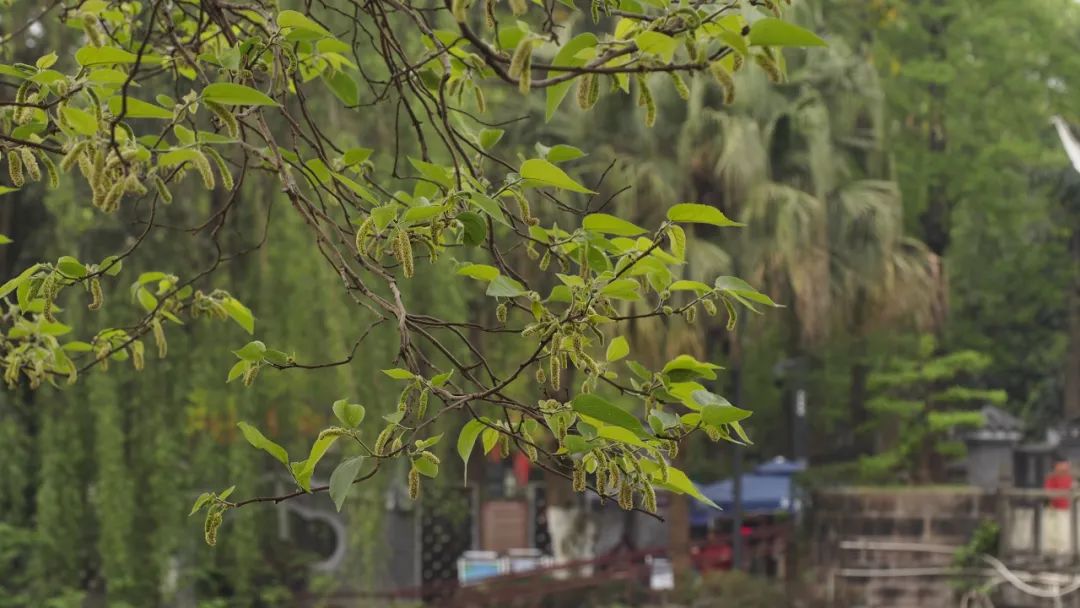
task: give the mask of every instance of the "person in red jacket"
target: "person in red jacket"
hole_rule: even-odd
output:
[[[1052,472],[1047,477],[1044,484],[1044,488],[1050,491],[1071,490],[1073,486],[1073,481],[1069,461],[1061,460],[1056,462]],[[1070,509],[1070,498],[1066,496],[1056,496],[1050,499],[1050,504],[1054,509],[1065,510]]]

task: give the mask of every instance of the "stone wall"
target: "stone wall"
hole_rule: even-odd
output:
[[[812,496],[808,522],[811,537],[809,558],[823,597],[829,606],[879,608],[922,608],[956,605],[951,577],[941,571],[952,562],[954,549],[965,544],[983,519],[996,519],[998,501],[993,493],[970,487],[941,487],[925,488],[900,487],[896,488],[848,488],[819,491]]]

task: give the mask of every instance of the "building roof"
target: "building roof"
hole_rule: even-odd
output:
[[[1018,442],[1022,437],[1025,429],[1023,421],[1000,408],[986,403],[980,410],[984,419],[984,425],[967,433],[963,436],[970,440]]]

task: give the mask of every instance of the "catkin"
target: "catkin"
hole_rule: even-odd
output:
[[[96,16],[89,14],[83,14],[82,27],[92,46],[97,47],[103,46],[104,42],[100,24]]]
[[[411,500],[416,500],[420,494],[420,478],[419,471],[414,467],[410,469],[408,476],[408,495]]]
[[[778,65],[771,57],[765,54],[755,54],[754,56],[755,62],[765,71],[770,82],[777,83],[782,82],[783,77]]]
[[[9,174],[12,184],[17,187],[22,187],[25,182],[23,171],[22,162],[20,154],[14,150],[10,150],[8,153],[8,162]]]
[[[528,5],[526,0],[510,0],[509,3],[512,12],[515,16],[519,16],[524,14],[528,9]]]
[[[103,302],[103,294],[99,279],[96,277],[92,277],[89,282],[89,288],[91,296],[91,301],[88,305],[88,310],[99,310]]]
[[[213,190],[216,184],[209,160],[201,150],[195,150],[195,156],[192,162],[199,173],[202,179],[204,186],[207,190]]]
[[[652,484],[646,481],[642,485],[643,492],[642,497],[642,505],[644,509],[650,513],[656,513],[658,509],[656,492]]]
[[[720,61],[714,61],[710,66],[710,71],[714,78],[724,91],[724,103],[729,104],[733,103],[735,96],[735,85],[732,76]]]
[[[260,369],[260,365],[250,365],[245,372],[242,379],[245,386],[251,386],[255,380],[258,374]]]
[[[59,173],[55,164],[50,157],[43,153],[42,152],[39,156],[41,163],[45,166],[47,181],[47,187],[50,189],[56,189],[59,185]]]
[[[467,0],[453,0],[451,6],[451,13],[455,21],[459,23],[464,23],[467,19],[467,8],[466,4]]]
[[[162,324],[159,319],[154,319],[152,323],[152,333],[158,352],[159,359],[165,358],[168,350],[166,338]]]
[[[33,181],[40,181],[42,174],[36,157],[31,149],[27,147],[20,147],[19,151],[27,176]]]
[[[734,306],[729,299],[725,297],[722,300],[725,306],[728,317],[726,328],[729,332],[735,329],[737,322],[737,312]]]
[[[496,309],[496,317],[499,323],[505,324],[507,320],[508,312],[506,303],[500,303]]]
[[[587,73],[579,77],[576,97],[578,105],[581,109],[586,110],[592,107],[591,98],[591,90],[597,76],[591,73]]]
[[[625,510],[629,510],[633,509],[633,490],[629,481],[629,480],[624,479],[620,487],[618,497],[618,503],[621,508]]]
[[[374,454],[378,456],[383,456],[386,445],[389,441],[394,429],[394,426],[388,426],[379,434],[373,447]]]
[[[581,461],[577,461],[575,464],[572,475],[572,488],[574,492],[584,492],[586,487],[586,473],[583,465]]]
[[[166,204],[171,203],[173,199],[171,191],[170,191],[162,178],[156,175],[153,178],[154,185],[160,197]]]
[[[639,105],[644,105],[646,109],[645,122],[646,127],[650,128],[655,124],[657,111],[657,106],[646,78],[644,75],[638,75],[637,79],[639,90],[639,97],[638,101]]]
[[[547,378],[544,368],[542,366],[538,366],[535,373],[535,379],[538,384],[542,385],[546,382]]]
[[[418,420],[422,420],[426,413],[430,397],[430,388],[424,388],[421,392],[418,399],[416,415]]]
[[[671,80],[678,95],[683,101],[689,100],[690,95],[690,91],[681,75],[675,72],[669,72]]]
[[[496,22],[494,4],[494,0],[484,0],[484,6],[483,4],[485,19],[485,26],[489,29],[495,29],[497,23]]]
[[[707,298],[702,301],[702,306],[703,308],[709,316],[716,316],[718,311],[715,302],[711,298]]]
[[[226,190],[232,190],[234,186],[233,178],[225,160],[216,149],[210,147],[206,147],[202,149],[214,162],[218,166],[218,171],[221,177],[222,185]]]
[[[744,64],[744,57],[740,54],[736,53],[733,57],[732,66],[732,72],[739,72],[742,68]]]
[[[223,516],[220,510],[212,507],[207,513],[204,523],[204,536],[206,544],[212,547],[216,545],[217,541],[217,532],[223,521]]]
[[[60,167],[61,171],[68,172],[80,158],[89,144],[88,140],[83,140],[72,146],[61,160]]]
[[[219,120],[225,128],[229,136],[235,139],[239,137],[239,125],[234,115],[226,108],[214,102],[204,101],[202,102]]]

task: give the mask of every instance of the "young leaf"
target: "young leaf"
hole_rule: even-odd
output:
[[[491,281],[485,294],[494,297],[517,297],[528,292],[518,281],[504,275],[499,275]]]
[[[521,178],[537,182],[542,186],[550,186],[581,193],[591,194],[595,192],[586,188],[568,176],[563,170],[543,159],[529,159],[522,164],[519,171]]]
[[[260,341],[251,341],[240,349],[233,351],[235,355],[241,359],[251,361],[258,361],[262,359],[267,347]]]
[[[339,512],[351,489],[355,480],[361,469],[365,461],[365,456],[358,456],[344,460],[338,465],[331,474],[329,482],[329,492],[330,496],[334,502],[336,508]]]
[[[241,430],[245,438],[253,447],[264,450],[287,467],[289,466],[289,461],[287,453],[285,449],[279,445],[265,437],[258,429],[244,422],[238,422],[238,426]]]
[[[606,360],[609,362],[615,362],[625,357],[629,354],[630,350],[628,342],[624,336],[618,336],[609,342],[606,352]]]
[[[386,369],[381,371],[389,377],[398,380],[407,380],[412,379],[416,376],[408,370],[400,368],[394,368],[390,369]]]
[[[427,477],[432,478],[437,477],[439,468],[437,464],[425,458],[418,457],[412,459],[412,465],[418,472]]]
[[[241,105],[246,106],[279,105],[273,99],[256,89],[243,85],[222,82],[209,84],[202,90],[202,96],[204,100],[224,105]]]
[[[483,422],[478,419],[471,419],[465,424],[460,432],[457,442],[457,451],[463,463],[463,467],[466,482],[467,482],[468,462],[478,436],[486,428]]]
[[[582,223],[582,227],[587,230],[607,234],[613,234],[619,236],[635,236],[646,232],[646,230],[632,223],[612,215],[604,213],[595,213],[586,216]]]
[[[349,428],[356,428],[361,424],[366,414],[366,410],[363,405],[350,403],[346,400],[342,399],[335,402],[332,407],[334,414],[343,425]]]
[[[827,46],[826,42],[812,32],[791,23],[775,18],[770,17],[757,20],[751,26],[749,36],[750,44],[756,46],[783,46],[794,47]]]
[[[733,221],[716,208],[711,206],[697,203],[684,203],[675,205],[668,210],[667,217],[671,221],[683,223],[703,223],[721,227],[738,226],[743,226],[743,224]]]
[[[604,423],[620,427],[628,430],[640,437],[645,437],[649,435],[642,423],[636,417],[599,396],[592,394],[581,394],[572,399],[572,407],[575,412],[595,419]]]

